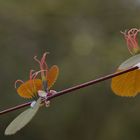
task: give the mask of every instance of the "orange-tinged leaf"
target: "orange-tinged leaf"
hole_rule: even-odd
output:
[[[36,79],[34,80],[30,80],[22,84],[18,87],[17,92],[21,97],[27,98],[31,98],[37,94],[37,91],[42,89],[42,81],[40,79]]]
[[[113,78],[112,79],[111,87],[115,94],[119,95],[120,96],[129,96],[127,97],[135,96],[139,93],[137,92],[140,92],[140,70],[133,70],[135,71],[131,71],[127,73],[123,74]],[[120,71],[122,70],[118,70],[118,72]]]
[[[54,65],[49,69],[47,76],[47,80],[48,88],[50,89],[57,79],[59,73],[59,69],[58,66]]]
[[[140,92],[140,70],[137,70],[136,73],[136,79],[135,84],[137,92]]]

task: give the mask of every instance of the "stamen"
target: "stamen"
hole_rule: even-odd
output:
[[[42,70],[38,71],[32,74],[32,79],[35,79],[38,75],[38,74],[42,72],[46,71],[48,70]]]
[[[48,53],[49,55],[49,52],[45,52],[43,55],[42,59],[41,60],[41,64],[44,70],[45,68],[46,72],[46,77],[48,73],[48,66],[46,62],[46,57]]]
[[[120,32],[123,34],[127,44],[128,49],[132,55],[134,55],[140,52],[140,50],[137,39],[137,35],[140,31],[140,29],[134,28],[131,29],[127,31],[126,29],[124,32]]]
[[[48,70],[48,67],[46,62],[46,58],[47,54],[49,54],[47,51],[45,54],[44,52],[42,59],[41,60],[41,64],[40,68],[43,69]],[[43,74],[42,75],[43,77]]]
[[[40,64],[38,65],[41,65],[41,61],[40,63],[39,59],[37,59],[37,56],[34,56],[34,60]]]
[[[45,65],[46,73],[46,78],[48,74],[48,66],[46,62],[43,64]]]
[[[45,74],[43,70],[47,71],[46,72],[46,74],[47,76],[48,67],[46,62],[46,58],[47,54],[50,54],[47,52],[45,52],[42,57],[41,60],[38,60],[36,55],[34,58],[34,60],[39,63],[41,72],[41,76],[42,80],[44,80],[46,76],[45,76]],[[37,75],[38,74],[35,74],[35,78]]]
[[[127,30],[123,31],[120,31],[121,34],[125,35],[127,31]]]
[[[43,57],[42,57],[40,62],[39,58],[38,60],[36,55],[34,58],[34,60],[39,63],[41,69],[43,69],[43,64],[44,64],[46,59],[46,55],[50,53],[49,52],[45,52],[43,55]]]
[[[36,70],[30,70],[30,72],[29,77],[31,81],[33,78],[33,72]]]
[[[46,57],[48,53],[46,51],[43,55],[42,59],[41,60],[41,64],[43,65],[45,63]]]
[[[16,80],[14,86],[15,84],[15,88],[17,88],[17,83],[19,83],[23,84],[25,82],[21,80]]]
[[[34,60],[38,63],[39,63],[40,68],[42,71],[43,68],[41,62],[40,60],[39,62],[39,58],[38,60],[36,55],[34,58]]]

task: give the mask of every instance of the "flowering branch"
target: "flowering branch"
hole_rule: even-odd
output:
[[[124,70],[123,71],[111,74],[98,78],[97,79],[86,82],[85,83],[74,86],[67,89],[65,89],[61,91],[57,92],[57,94],[51,95],[46,99],[43,100],[43,102],[46,100],[50,100],[56,97],[66,94],[79,89],[92,85],[93,85],[100,82],[107,80],[112,78],[123,74],[128,72],[133,71],[139,68],[139,66],[135,66],[128,69]],[[17,110],[28,106],[33,102],[29,102],[19,105],[6,109],[2,111],[0,111],[0,115],[1,115]]]

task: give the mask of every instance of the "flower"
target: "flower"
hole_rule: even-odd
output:
[[[113,79],[112,77],[111,87],[113,91],[116,95],[128,97],[133,97],[140,93],[140,70],[138,69],[131,71],[115,77]],[[140,31],[140,29],[133,28],[127,31],[123,32],[120,33],[124,34],[125,39],[129,50],[132,55],[135,55],[133,56],[132,56],[121,64],[118,68],[117,71],[118,72],[128,69],[132,67],[138,66],[140,61],[140,48],[138,44],[137,36]]]
[[[137,35],[140,31],[140,29],[134,28],[131,29],[127,31],[127,30],[124,32],[120,32],[123,34],[126,41],[129,52],[133,55],[134,55],[140,52],[140,48],[138,44],[137,37]]]
[[[46,61],[46,57],[48,53],[44,53],[41,59],[42,60],[37,59],[37,56],[34,57],[35,61],[39,62],[40,70],[35,72],[34,70],[30,70],[29,80],[28,80],[25,82],[24,82],[21,80],[17,80],[15,83],[15,89],[16,87],[17,89],[17,93],[22,97],[25,98],[29,98],[38,97],[39,95],[38,96],[38,91],[42,91],[46,92],[46,95],[49,96],[53,93],[49,92],[50,90],[50,89],[57,79],[59,73],[59,69],[58,66],[54,65],[49,69],[47,64]],[[19,83],[20,81],[21,85],[17,88],[17,87],[17,83]],[[38,79],[37,77],[40,73],[40,77]]]

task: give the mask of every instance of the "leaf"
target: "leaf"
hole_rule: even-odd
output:
[[[12,135],[14,134],[28,124],[35,115],[37,112],[40,106],[41,100],[41,98],[39,98],[33,108],[30,108],[26,110],[23,112],[12,121],[6,129],[5,131],[5,135]]]
[[[135,65],[140,62],[140,54],[133,56],[128,59],[121,64],[118,69],[121,70],[123,70],[131,67]]]

